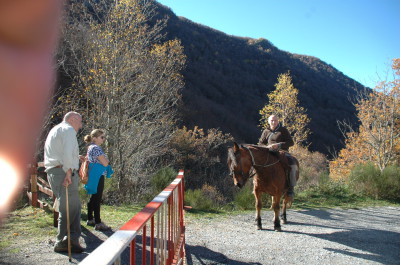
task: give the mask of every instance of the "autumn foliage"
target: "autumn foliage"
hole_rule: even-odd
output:
[[[373,91],[367,91],[359,96],[356,100],[354,104],[358,112],[357,116],[360,122],[359,130],[353,130],[351,127],[347,126],[349,130],[346,134],[346,148],[342,149],[337,158],[330,163],[331,176],[336,179],[347,178],[354,167],[359,164],[364,164],[370,162],[382,172],[389,165],[398,164],[400,152],[400,84],[399,76],[400,74],[400,68],[399,59],[393,60],[393,68],[395,77],[393,81],[380,82]]]
[[[275,90],[268,94],[268,104],[263,107],[260,111],[261,117],[260,122],[261,128],[266,128],[268,125],[268,117],[273,114],[277,115],[282,125],[286,127],[289,130],[296,145],[304,145],[311,131],[306,127],[310,121],[304,108],[300,106],[298,99],[298,90],[294,86],[289,72],[278,75],[277,83],[275,85]]]
[[[68,13],[63,34],[64,38],[59,53],[63,61],[65,72],[69,77],[71,84],[66,93],[59,98],[60,106],[64,112],[70,108],[83,114],[84,124],[83,131],[87,133],[96,128],[104,128],[108,137],[104,147],[115,171],[114,176],[111,180],[114,189],[119,191],[112,193],[116,200],[138,200],[149,188],[149,178],[163,166],[160,161],[176,127],[178,104],[180,100],[180,91],[184,84],[181,72],[185,65],[186,58],[179,40],[165,40],[163,32],[166,25],[166,19],[155,19],[156,7],[153,1],[134,1],[122,0],[116,1],[101,0],[97,1],[68,1]]]

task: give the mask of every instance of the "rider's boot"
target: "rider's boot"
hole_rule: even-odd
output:
[[[292,165],[290,166],[289,181],[289,185],[287,193],[287,195],[293,199],[295,194],[294,190],[294,186],[295,186],[297,181],[296,179],[297,167],[296,165]]]

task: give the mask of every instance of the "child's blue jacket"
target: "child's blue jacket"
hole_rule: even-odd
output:
[[[88,168],[89,174],[88,183],[84,185],[84,187],[87,191],[88,194],[96,194],[98,185],[101,175],[103,175],[104,171],[108,171],[107,172],[106,178],[111,178],[111,176],[114,172],[111,166],[109,165],[106,167],[101,164],[97,163],[89,163],[89,167]]]

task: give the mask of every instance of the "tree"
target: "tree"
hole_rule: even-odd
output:
[[[371,161],[382,171],[390,164],[398,163],[400,151],[399,149],[400,143],[400,81],[399,77],[400,73],[400,68],[399,59],[395,59],[392,67],[395,77],[393,81],[388,81],[380,82],[373,91],[367,89],[355,99],[354,104],[357,110],[357,116],[361,124],[356,132],[349,126],[345,124],[345,129],[351,131],[346,134],[346,147],[340,151],[338,158],[331,162],[331,172],[338,177],[343,173],[345,177],[355,165],[365,163]]]
[[[381,171],[389,164],[395,160],[396,156],[395,146],[399,143],[400,129],[400,116],[399,99],[400,93],[399,86],[393,86],[392,82],[387,83],[381,83],[376,89],[376,91],[372,92],[364,99],[360,99],[356,105],[358,113],[358,117],[361,123],[360,128],[360,134],[367,148],[371,153],[371,160],[374,161]]]
[[[129,199],[136,199],[140,197],[149,181],[149,176],[159,168],[159,159],[171,137],[175,127],[176,107],[180,99],[179,91],[183,86],[183,79],[180,73],[185,63],[183,48],[178,40],[164,41],[162,31],[165,26],[165,20],[154,21],[155,7],[152,1],[127,0],[111,1],[102,1],[72,2],[68,21],[65,29],[64,54],[66,59],[64,63],[68,73],[73,79],[68,95],[63,102],[76,109],[80,107],[84,117],[86,132],[96,128],[103,128],[107,130],[106,152],[115,170],[114,184],[120,196]]]
[[[363,134],[353,131],[351,131],[344,134],[345,138],[345,145],[346,147],[341,150],[336,158],[329,162],[330,177],[337,180],[347,178],[355,165],[359,164],[363,161],[367,161],[371,160],[371,152],[365,144],[363,140]]]
[[[268,117],[273,114],[278,116],[282,125],[286,127],[292,135],[294,141],[296,145],[301,145],[305,143],[311,131],[306,127],[310,121],[304,108],[299,105],[298,97],[298,90],[294,86],[289,72],[278,75],[278,81],[275,85],[275,90],[268,94],[268,104],[263,107],[260,111],[261,117],[260,122],[261,128],[266,128],[268,125]]]

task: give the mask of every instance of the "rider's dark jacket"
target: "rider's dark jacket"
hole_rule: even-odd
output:
[[[289,147],[294,145],[294,143],[290,134],[288,130],[279,123],[279,125],[273,130],[269,127],[266,128],[263,132],[259,140],[258,144],[267,145],[279,143],[280,145],[280,149],[282,149],[286,151],[288,151]]]

